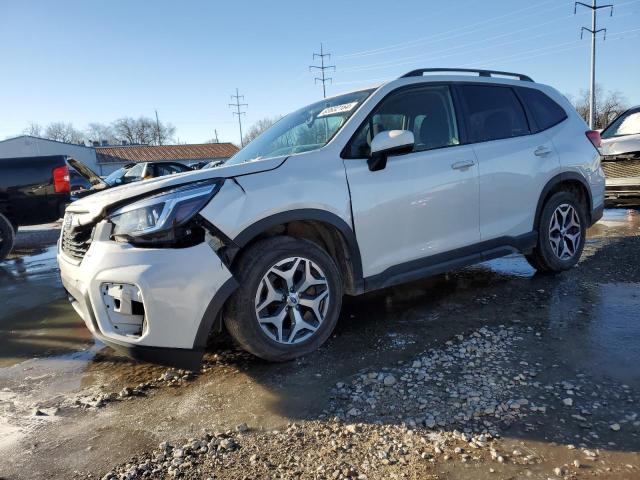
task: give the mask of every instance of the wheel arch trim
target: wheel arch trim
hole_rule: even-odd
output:
[[[582,185],[587,193],[588,201],[587,210],[586,214],[589,215],[589,223],[591,223],[591,219],[593,216],[593,200],[591,190],[587,181],[582,175],[576,172],[563,172],[551,178],[545,185],[539,197],[535,213],[533,229],[537,231],[539,228],[540,215],[544,206],[544,202],[551,191],[560,184],[572,181],[576,181]]]
[[[325,210],[309,208],[285,211],[262,218],[243,230],[231,241],[241,249],[261,234],[273,227],[295,221],[316,221],[327,224],[337,229],[341,234],[346,244],[353,273],[356,292],[360,292],[364,290],[362,263],[360,251],[354,230],[351,227],[346,221],[337,215]]]

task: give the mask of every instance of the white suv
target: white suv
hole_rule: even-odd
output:
[[[58,256],[63,283],[74,306],[96,338],[137,358],[172,364],[197,365],[211,333],[225,327],[241,347],[262,358],[277,361],[291,359],[316,349],[329,337],[339,317],[343,294],[356,295],[520,251],[537,270],[555,272],[574,267],[582,254],[586,229],[602,216],[605,181],[597,148],[599,134],[590,130],[562,94],[523,75],[484,71],[416,70],[378,87],[328,98],[287,115],[222,166],[114,188],[77,201],[67,208]]]

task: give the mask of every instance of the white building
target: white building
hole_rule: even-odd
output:
[[[94,148],[81,145],[62,142],[26,135],[16,137],[0,141],[0,158],[32,157],[36,156],[65,155],[73,157],[83,163],[96,172],[100,174],[97,160],[97,156]]]
[[[147,145],[101,146],[90,147],[40,138],[27,135],[17,137],[0,141],[0,158],[32,157],[36,156],[65,155],[75,158],[83,163],[100,176],[105,176],[126,164],[141,162],[175,161],[189,165],[198,162],[207,162],[217,160],[225,160],[234,155],[239,149],[231,143],[217,143],[151,146]]]

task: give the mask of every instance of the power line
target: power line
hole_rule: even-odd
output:
[[[446,50],[447,54],[435,56],[423,53],[370,64],[363,64],[337,70],[338,73],[356,72],[368,70],[378,70],[406,65],[414,65],[419,60],[429,61],[433,59],[447,58],[453,56],[449,52],[479,45],[477,38],[471,42],[450,47],[451,39],[468,36],[473,33],[503,24],[521,20],[528,17],[539,15],[539,11],[534,13],[522,16],[515,20],[509,20],[505,22],[493,23],[489,26],[467,31],[472,25],[485,24],[487,20],[458,28],[455,34],[441,33],[428,37],[424,37],[414,40],[372,50],[336,56],[347,60],[351,57],[355,58],[370,55],[384,54],[395,51],[414,47],[420,44],[425,45],[449,41]],[[483,42],[519,34],[529,30],[537,30],[541,27],[554,23],[561,22],[574,16],[570,14],[541,23],[521,28],[482,39]],[[512,42],[477,48],[473,50],[483,50],[512,44],[554,34],[554,31],[545,30],[544,33],[530,37],[522,37]],[[640,0],[630,0],[614,5],[619,13],[621,7],[638,3]],[[535,7],[527,7],[496,18],[513,15],[521,11],[540,7],[536,5]],[[553,10],[567,7],[564,5],[558,5],[543,11],[548,15]],[[460,53],[469,53],[469,50]]]
[[[476,68],[485,65],[497,62],[506,61],[512,62],[530,59],[548,55],[560,53],[580,48],[580,40],[576,40],[567,42],[525,51],[500,57],[494,57],[489,59],[476,61],[460,65],[459,68]],[[344,81],[338,82],[334,85],[356,85],[377,82],[386,82],[394,79],[393,75],[384,77],[363,79],[352,81]],[[636,28],[614,33],[610,36],[609,41],[623,40],[640,36],[640,28]],[[632,33],[636,34],[632,36],[625,36]]]
[[[574,15],[577,11],[577,6],[579,5],[592,10],[592,17],[591,28],[581,27],[581,40],[585,30],[591,33],[591,59],[590,78],[589,125],[591,129],[595,129],[595,111],[596,107],[595,102],[595,84],[596,52],[596,37],[599,32],[604,32],[604,38],[606,41],[606,28],[597,29],[597,10],[605,8],[610,8],[610,17],[613,13],[613,4],[601,5],[597,5],[597,0],[592,0],[592,4],[590,5],[580,2],[574,2]]]
[[[318,80],[322,83],[323,93],[323,98],[326,98],[326,82],[332,82],[332,77],[325,77],[325,70],[332,69],[335,71],[335,65],[325,65],[325,57],[328,59],[332,56],[328,53],[324,53],[322,42],[321,44],[320,53],[313,53],[313,59],[320,58],[320,66],[314,65],[309,66],[309,71],[316,69],[320,71],[321,77],[315,77],[313,81],[317,84]]]
[[[239,126],[240,138],[241,147],[244,147],[243,140],[242,127],[241,116],[247,112],[241,111],[241,107],[248,107],[248,103],[241,103],[241,100],[244,100],[244,95],[239,95],[238,87],[236,90],[236,94],[231,96],[232,99],[235,99],[235,103],[228,104],[229,107],[235,107],[237,111],[233,111],[232,114],[238,116],[238,122]]]
[[[464,25],[457,29],[455,34],[451,34],[449,31],[441,32],[411,40],[372,49],[345,54],[336,57],[341,59],[354,58],[383,54],[414,47],[424,44],[443,41],[469,35],[488,28],[495,29],[496,26],[520,21],[524,18],[535,16],[540,14],[540,7],[546,4],[552,3],[556,0],[546,0],[535,5],[509,12],[505,14],[493,17],[466,25]],[[519,16],[517,19],[504,21],[496,23],[496,20],[512,16],[531,9],[537,9],[534,13]],[[560,9],[565,7],[557,5],[546,10],[547,15],[552,10]]]

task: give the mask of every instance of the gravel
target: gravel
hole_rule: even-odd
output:
[[[563,477],[584,468],[583,461],[596,462],[599,452],[585,448],[607,432],[621,430],[621,424],[637,424],[637,414],[629,414],[615,424],[603,416],[611,413],[607,395],[636,397],[629,387],[593,384],[587,374],[578,373],[559,380],[546,374],[542,358],[531,358],[531,349],[520,348],[523,342],[543,342],[543,336],[531,327],[482,327],[466,336],[457,335],[441,348],[431,349],[408,361],[374,371],[363,371],[349,379],[336,383],[321,419],[290,424],[281,430],[264,432],[243,423],[224,433],[209,433],[176,445],[164,441],[154,452],[133,459],[106,474],[103,479],[170,478],[324,478],[347,479],[398,478],[408,473],[415,478],[435,478],[436,465],[452,461],[464,463],[491,463],[491,471],[509,465],[531,467],[543,462],[535,452],[507,447],[502,440],[504,430],[518,428],[534,431],[545,421],[557,426],[556,434],[561,436],[567,421],[584,426],[585,436],[577,439],[584,455],[583,460],[569,458],[564,466],[550,467],[546,477]],[[162,380],[171,382],[183,377],[164,374]],[[568,450],[577,449],[572,443]]]

